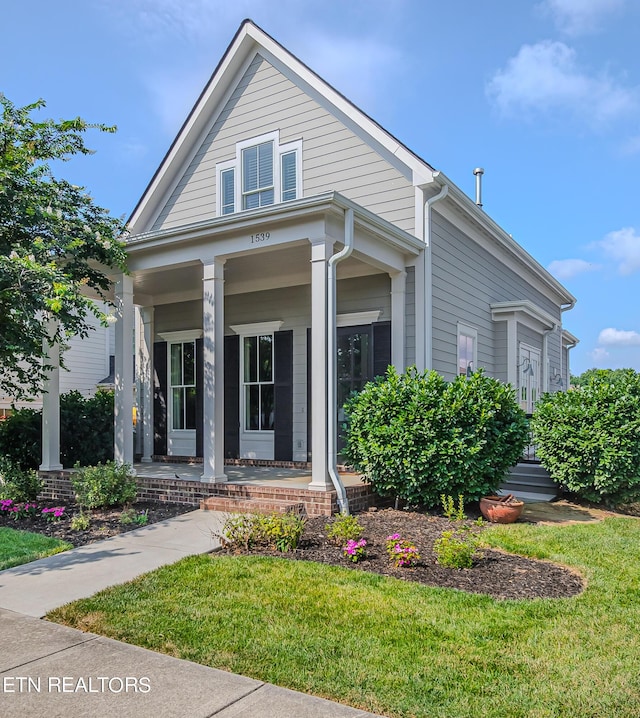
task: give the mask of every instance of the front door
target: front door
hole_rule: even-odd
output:
[[[258,334],[241,338],[240,395],[240,452],[241,458],[274,460],[275,402],[274,334]]]
[[[371,325],[354,327],[342,327],[337,329],[337,401],[338,423],[338,453],[341,453],[345,443],[342,437],[345,415],[343,407],[348,398],[354,393],[359,392],[367,382],[373,379],[373,353],[372,330]]]

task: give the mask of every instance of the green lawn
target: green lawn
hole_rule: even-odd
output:
[[[640,520],[614,517],[600,523],[556,527],[525,524],[491,528],[485,535],[491,544],[524,554],[553,560],[577,568],[589,582],[585,593],[572,599],[504,601],[312,563],[272,558],[216,556],[192,557],[53,612],[47,618],[170,654],[391,716],[468,717],[637,717],[640,699]]]
[[[23,564],[70,549],[72,544],[38,534],[2,527],[0,531],[0,570]]]

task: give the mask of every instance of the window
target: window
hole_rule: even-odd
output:
[[[458,324],[458,347],[457,351],[458,355],[458,367],[457,371],[458,375],[468,375],[477,369],[477,330],[462,324]]]
[[[176,430],[192,430],[196,428],[195,344],[195,340],[170,343],[170,374],[171,396],[171,429]]]
[[[243,381],[244,403],[244,430],[249,431],[272,431],[274,427],[275,412],[274,393],[274,379],[273,334],[268,334],[243,337]]]
[[[239,210],[249,210],[282,202],[291,201],[301,196],[301,168],[302,140],[280,145],[279,140],[279,132],[273,132],[253,139],[236,143],[236,158],[216,165],[218,206],[217,211],[219,216],[231,214]]]
[[[229,169],[220,173],[221,209],[221,214],[225,215],[233,213],[235,208],[235,169]]]

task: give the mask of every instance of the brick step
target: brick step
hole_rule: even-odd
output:
[[[210,496],[200,502],[200,508],[204,510],[240,513],[286,513],[303,514],[305,510],[304,502],[287,501],[283,500],[260,498],[231,498],[227,496]]]

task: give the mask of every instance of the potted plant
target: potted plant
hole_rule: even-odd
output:
[[[522,513],[524,506],[524,502],[518,499],[513,494],[509,494],[504,496],[489,496],[481,498],[480,503],[480,510],[485,519],[491,522],[498,523],[511,523],[516,521]]]

